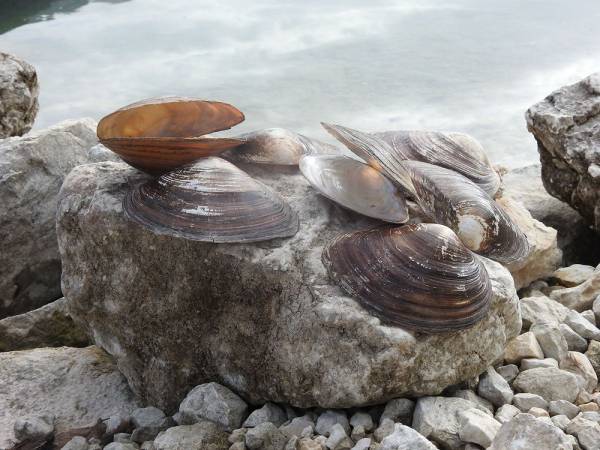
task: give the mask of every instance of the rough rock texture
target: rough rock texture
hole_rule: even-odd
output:
[[[93,147],[97,142],[94,121],[86,119],[63,122],[51,128],[22,137],[0,140],[0,269],[0,318],[25,312],[61,297],[60,280],[61,267],[55,230],[55,219],[58,193],[64,178],[76,165],[113,158],[112,153],[101,146]]]
[[[217,425],[209,421],[202,421],[192,425],[176,426],[160,433],[157,437],[154,443],[155,450],[227,450],[229,447],[227,440],[227,434],[220,429]]]
[[[596,230],[600,230],[600,166],[598,165],[600,152],[600,73],[596,73],[575,84],[561,88],[530,108],[526,114],[528,128],[534,135],[537,141],[542,165],[542,175],[545,186],[549,193],[573,206]]]
[[[0,139],[12,136],[19,136],[27,132],[31,129],[39,108],[38,100],[39,88],[37,76],[34,66],[12,55],[0,52]]]
[[[402,424],[396,424],[393,433],[384,438],[381,443],[380,450],[435,450],[438,448],[413,429]]]
[[[582,283],[574,287],[555,290],[550,293],[550,298],[564,305],[569,308],[580,312],[591,309],[595,300],[600,294],[600,270],[596,270],[591,277]]]
[[[579,392],[578,380],[575,375],[567,371],[555,368],[537,368],[527,370],[520,373],[514,381],[513,386],[516,391],[536,394],[542,397],[549,402],[555,400],[566,400],[570,402],[574,402]]]
[[[537,449],[572,450],[573,447],[565,434],[558,428],[541,420],[529,414],[520,414],[509,422],[504,423],[496,435],[489,450],[514,450]]]
[[[205,381],[219,381],[254,403],[283,402],[298,406],[344,407],[381,402],[404,395],[438,394],[446,387],[479,374],[503,353],[505,342],[518,334],[521,324],[517,298],[509,272],[498,264],[485,260],[494,290],[490,312],[480,323],[457,334],[418,335],[382,323],[330,282],[321,261],[322,246],[340,231],[372,226],[375,222],[341,209],[314,192],[298,172],[248,167],[244,168],[282,194],[300,215],[301,229],[294,238],[246,245],[216,245],[157,235],[127,220],[122,211],[122,198],[130,185],[147,177],[121,163],[101,163],[77,167],[64,182],[56,221],[63,264],[63,287],[75,321],[88,329],[97,344],[116,357],[118,365],[141,400],[172,411],[188,390]]]
[[[55,347],[62,346],[81,347],[89,345],[89,339],[81,328],[74,324],[67,310],[66,300],[62,298],[40,308],[20,315],[10,317],[0,320],[0,352],[28,349],[42,347]]]
[[[541,175],[541,165],[538,164],[515,169],[509,172],[503,177],[504,189],[505,194],[522,203],[535,219],[558,231],[557,240],[558,246],[563,252],[563,263],[569,265],[574,263],[597,264],[600,253],[600,237],[592,230],[579,213],[566,203],[550,195],[544,187]]]
[[[526,234],[530,249],[528,257],[516,263],[507,266],[514,279],[516,288],[519,289],[528,285],[536,280],[550,277],[562,262],[562,252],[557,245],[557,231],[534,219],[524,206],[509,197],[501,197],[497,202],[521,230]]]
[[[0,353],[0,448],[11,447],[10,442],[14,440],[13,425],[17,419],[35,416],[54,416],[56,432],[92,424],[99,418],[119,414],[128,414],[137,407],[132,394],[123,377],[117,370],[112,358],[99,348],[92,346],[85,348],[47,348],[14,352]]]

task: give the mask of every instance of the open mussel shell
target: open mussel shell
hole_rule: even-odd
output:
[[[530,248],[526,236],[490,196],[470,180],[454,171],[430,164],[416,161],[404,161],[398,166],[404,168],[411,181],[411,186],[415,200],[424,212],[432,217],[436,222],[450,227],[468,248],[482,255],[503,263],[509,263],[521,260],[528,255]]]
[[[434,224],[417,224],[401,226],[388,226],[342,234],[329,243],[323,252],[322,259],[332,279],[346,292],[385,323],[424,333],[438,333],[456,331],[473,325],[484,317],[488,310],[492,295],[491,283],[487,272],[481,261],[465,247],[452,230],[442,225]]]
[[[289,130],[281,128],[271,128],[243,134],[237,138],[245,142],[240,146],[227,152],[224,157],[235,162],[292,166],[298,165],[301,158],[306,155],[319,154],[339,154],[339,150],[333,145],[309,138]]]
[[[205,134],[228,129],[244,120],[244,115],[233,106],[226,103],[179,97],[163,97],[144,100],[124,107],[104,117],[98,124],[97,133],[100,142],[116,153],[126,162],[139,169],[152,174],[162,173],[204,157],[218,154],[228,149],[241,145],[243,141],[232,138],[214,138],[204,137]]]
[[[124,208],[128,217],[156,233],[170,235],[198,241],[221,243],[253,242],[293,236],[298,230],[299,224],[298,217],[284,199],[264,184],[252,178],[246,173],[227,161],[217,157],[209,157],[170,172],[137,186],[128,192],[124,200]]]
[[[491,165],[480,143],[472,137],[466,134],[456,132],[446,133],[434,131],[407,130],[387,131],[373,134],[385,141],[399,154],[405,159],[426,162],[453,170],[468,178],[493,197],[500,187],[500,179],[498,174]]]
[[[364,215],[393,223],[405,223],[408,219],[408,213],[405,199],[393,183],[377,170],[356,160],[344,156],[328,155],[304,156],[300,161],[300,170],[311,185],[326,197],[347,208]]]

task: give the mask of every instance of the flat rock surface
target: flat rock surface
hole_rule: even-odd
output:
[[[94,424],[97,419],[119,414],[128,415],[138,406],[124,378],[118,371],[111,357],[95,346],[83,348],[45,348],[12,352],[0,353],[0,449],[8,448],[14,439],[13,426],[17,419],[47,415],[55,417],[55,429],[57,433],[70,429]]]
[[[77,165],[116,157],[103,147],[92,148],[97,142],[95,130],[96,124],[90,118],[73,121],[66,121],[48,129],[22,137],[17,137],[0,140],[0,268],[0,318],[29,311],[61,297],[60,280],[61,269],[55,230],[55,219],[57,203],[57,196],[65,176]]]
[[[447,386],[480,374],[502,354],[507,340],[517,335],[521,325],[518,302],[510,273],[498,263],[485,260],[494,290],[490,313],[472,328],[451,334],[417,335],[397,327],[384,325],[330,282],[321,260],[322,247],[339,232],[373,226],[377,222],[343,210],[316,193],[296,170],[279,171],[272,168],[242,167],[283,195],[300,216],[300,231],[292,238],[253,244],[211,244],[157,235],[126,219],[121,204],[127,189],[148,177],[122,163],[97,163],[73,169],[62,188],[57,220],[57,227],[63,265],[63,286],[74,320],[88,329],[97,344],[111,353],[141,400],[171,412],[193,386],[210,381],[220,382],[253,403],[280,402],[300,407],[318,406],[335,408],[382,402],[405,395],[438,394]]]

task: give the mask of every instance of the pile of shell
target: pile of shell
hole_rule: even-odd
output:
[[[526,237],[493,200],[501,182],[479,143],[465,134],[418,131],[398,131],[370,134],[339,126],[323,124],[326,129],[364,162],[342,155],[336,147],[285,130],[273,129],[259,131],[232,138],[211,138],[204,135],[230,128],[244,120],[244,115],[233,106],[225,103],[171,97],[147,100],[124,107],[102,119],[98,126],[99,140],[131,165],[158,177],[132,188],[123,202],[127,217],[157,233],[214,243],[254,242],[293,236],[299,229],[298,216],[281,196],[228,161],[216,156],[220,154],[235,162],[298,166],[311,185],[329,199],[361,214],[395,224],[341,235],[326,246],[322,259],[332,279],[343,289],[383,321],[419,332],[432,333],[455,331],[473,325],[487,313],[491,296],[490,280],[484,266],[474,252],[503,263],[511,263],[527,257],[529,247]],[[433,223],[399,226],[409,220],[407,198],[413,200]]]

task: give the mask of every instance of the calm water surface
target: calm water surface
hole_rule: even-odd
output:
[[[510,167],[537,161],[535,143],[526,131],[523,111],[555,89],[600,69],[600,0],[524,0],[364,1],[200,0],[62,1],[0,0],[0,50],[16,54],[36,66],[41,83],[40,111],[35,128],[43,128],[64,119],[90,116],[97,119],[118,107],[145,97],[170,94],[195,96],[232,102],[247,114],[239,131],[278,125],[328,140],[318,121],[328,121],[367,130],[422,128],[466,131],[482,141],[493,161]]]

